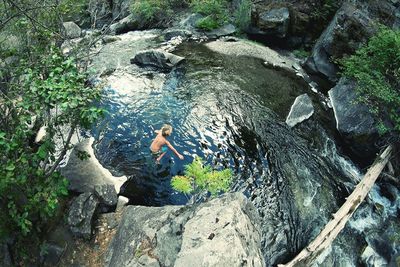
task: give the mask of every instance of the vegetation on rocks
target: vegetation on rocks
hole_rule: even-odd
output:
[[[227,4],[227,0],[192,0],[191,6],[193,11],[206,16],[200,20],[197,24],[198,28],[206,30],[211,30],[219,27],[223,25],[228,19]]]
[[[376,115],[379,121],[378,129],[383,133],[389,131],[397,136],[400,132],[400,31],[386,28],[381,28],[375,36],[371,37],[368,43],[362,47],[353,55],[342,60],[343,75],[356,80],[358,85],[357,90],[359,97],[359,101],[368,105],[372,113]]]
[[[193,162],[185,166],[185,171],[183,176],[174,176],[171,181],[171,184],[174,190],[178,191],[185,194],[192,194],[195,202],[205,193],[209,192],[213,197],[219,193],[228,191],[232,180],[232,172],[230,169],[226,169],[219,171],[214,170],[209,166],[204,164],[203,160],[199,157],[196,157]]]
[[[146,23],[161,26],[166,26],[172,21],[172,17],[177,9],[191,6],[192,11],[204,15],[204,17],[198,22],[197,27],[206,30],[211,30],[221,26],[228,20],[227,1],[225,0],[189,0],[185,1],[169,0],[140,0],[136,1],[132,1],[131,7],[132,13],[138,16]]]
[[[35,252],[27,250],[27,245],[38,249],[41,235],[46,229],[46,225],[58,209],[61,198],[67,195],[67,182],[56,170],[71,146],[71,137],[80,128],[87,128],[103,114],[103,110],[96,108],[94,104],[101,92],[87,85],[87,75],[79,66],[77,60],[63,56],[59,48],[63,39],[61,22],[66,9],[64,0],[62,6],[50,1],[21,0],[17,1],[6,0],[0,3],[0,33],[2,45],[0,51],[0,111],[2,115],[0,121],[0,149],[3,153],[0,157],[0,209],[0,239],[13,238],[13,259],[21,265],[27,265]]]

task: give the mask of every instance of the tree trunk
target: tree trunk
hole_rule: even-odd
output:
[[[318,236],[291,261],[289,263],[278,265],[278,267],[309,266],[318,255],[331,244],[339,233],[344,227],[346,223],[367,195],[390,158],[392,146],[388,146],[382,154],[377,159],[373,165],[368,170],[364,177],[339,210],[333,215],[333,219],[328,223]]]

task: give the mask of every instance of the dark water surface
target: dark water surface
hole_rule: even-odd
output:
[[[119,175],[127,175],[130,180],[121,191],[131,199],[131,203],[149,205],[183,204],[187,201],[186,197],[173,191],[170,186],[170,180],[173,175],[181,174],[185,164],[190,163],[195,155],[202,157],[216,168],[232,168],[237,176],[236,189],[249,179],[256,180],[269,170],[267,156],[268,144],[262,142],[254,131],[242,123],[244,115],[240,106],[257,107],[267,111],[263,114],[253,113],[254,117],[266,115],[277,121],[283,121],[296,97],[305,91],[307,85],[293,74],[264,67],[262,60],[249,57],[234,57],[219,54],[211,51],[201,44],[187,44],[180,47],[175,53],[186,58],[186,62],[178,68],[167,74],[163,74],[150,70],[129,69],[115,75],[118,86],[108,86],[105,90],[105,96],[101,105],[110,112],[105,121],[94,130],[97,141],[96,151],[102,163]],[[173,134],[169,139],[176,149],[184,155],[185,159],[181,161],[171,151],[167,152],[160,165],[157,165],[149,152],[150,143],[155,136],[154,130],[159,129],[165,122],[174,126]]]

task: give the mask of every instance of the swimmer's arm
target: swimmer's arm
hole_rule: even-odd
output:
[[[171,145],[169,141],[166,141],[166,145],[181,159],[181,161],[184,157]]]

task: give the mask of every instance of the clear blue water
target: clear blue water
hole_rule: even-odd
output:
[[[236,176],[234,188],[238,189],[249,180],[256,181],[268,171],[267,144],[263,143],[254,131],[243,123],[244,116],[248,116],[248,112],[243,113],[243,107],[256,107],[266,110],[264,114],[254,114],[254,118],[262,120],[264,115],[279,122],[285,117],[295,97],[304,90],[305,84],[301,84],[294,77],[290,78],[283,72],[265,68],[259,59],[244,57],[229,57],[212,52],[202,45],[190,44],[179,48],[175,53],[186,57],[186,63],[169,73],[164,74],[148,69],[140,69],[134,66],[114,75],[112,82],[105,89],[105,96],[101,104],[109,113],[105,120],[94,129],[96,140],[96,153],[102,163],[118,175],[127,175],[130,181],[123,186],[122,194],[130,198],[131,203],[146,205],[183,204],[187,202],[186,196],[173,191],[170,185],[171,177],[182,173],[186,164],[190,163],[195,155],[202,157],[215,168],[232,168]],[[184,155],[185,159],[181,161],[169,150],[158,166],[148,149],[155,135],[154,131],[166,123],[172,125],[174,130],[169,140],[178,151]]]

